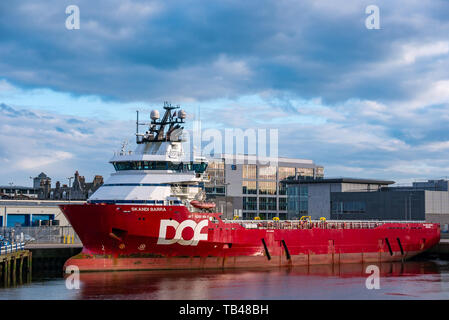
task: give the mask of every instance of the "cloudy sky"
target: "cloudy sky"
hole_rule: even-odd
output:
[[[306,1],[270,0],[246,1],[222,0],[202,1],[72,0],[22,1],[0,2],[0,184],[31,185],[30,177],[44,171],[55,180],[65,181],[77,169],[89,180],[96,174],[108,175],[112,168],[107,162],[124,139],[133,140],[135,110],[152,110],[166,100],[180,105],[191,114],[200,115],[205,127],[232,128],[279,128],[279,156],[311,159],[324,166],[326,175],[392,179],[401,183],[428,178],[442,178],[449,175],[449,6],[447,1],[314,0]],[[80,10],[80,30],[66,29],[66,8],[76,4]],[[380,8],[380,29],[366,29],[365,22],[368,16],[365,11],[370,4]]]

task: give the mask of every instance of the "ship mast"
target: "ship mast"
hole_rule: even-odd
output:
[[[161,120],[157,110],[153,110],[150,115],[151,119],[151,123],[139,122],[139,113],[137,110],[136,129],[136,144],[155,142],[182,141],[180,135],[171,136],[176,131],[181,132],[183,128],[180,124],[185,123],[186,113],[182,110],[172,112],[172,110],[179,109],[180,105],[174,106],[167,102],[164,102],[165,113]],[[143,134],[139,132],[139,126],[148,126],[148,130]],[[168,126],[167,130],[164,129]]]

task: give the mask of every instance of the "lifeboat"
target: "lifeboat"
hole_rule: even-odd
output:
[[[189,203],[194,207],[200,209],[211,209],[216,207],[216,204],[212,202],[202,202],[195,200],[193,200]]]

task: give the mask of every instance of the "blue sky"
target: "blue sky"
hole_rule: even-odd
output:
[[[449,175],[449,10],[448,1],[364,1],[358,0],[260,1],[169,1],[106,0],[98,1],[58,0],[40,1],[24,0],[0,4],[0,183],[30,184],[30,177],[44,171],[55,180],[66,181],[76,168],[89,180],[96,174],[108,175],[112,168],[107,162],[122,140],[133,141],[135,109],[150,110],[161,105],[166,100],[180,105],[192,114],[201,110],[201,120],[206,127],[230,128],[279,128],[279,156],[308,158],[324,166],[326,175],[390,179],[403,183],[426,178],[441,178]],[[80,30],[67,30],[65,7],[75,4],[80,8]],[[380,30],[367,30],[365,8],[373,4],[380,8]]]

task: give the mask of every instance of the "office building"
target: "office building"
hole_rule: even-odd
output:
[[[322,178],[324,174],[324,167],[315,164],[312,160],[285,158],[263,158],[250,155],[222,155],[210,159],[207,171],[211,181],[205,184],[205,189],[208,199],[213,200],[217,205],[217,210],[224,213],[223,217],[229,219],[238,216],[243,219],[254,219],[257,215],[262,219],[271,219],[275,217],[282,219],[287,219],[287,195],[285,185],[280,182],[289,177],[299,177]]]

